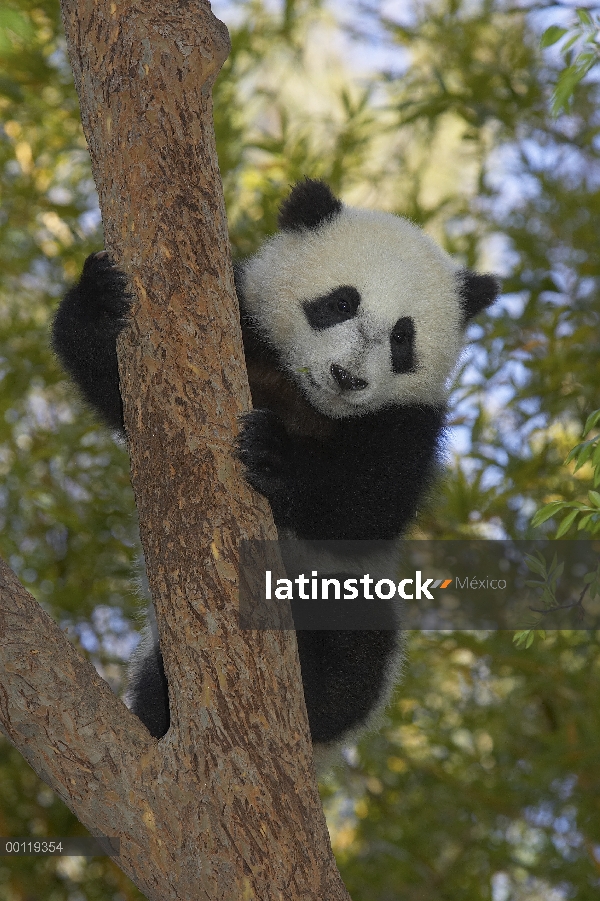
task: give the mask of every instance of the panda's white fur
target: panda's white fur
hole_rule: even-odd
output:
[[[461,310],[457,300],[460,273],[456,264],[423,231],[405,219],[391,214],[343,206],[341,212],[315,229],[281,232],[266,242],[260,251],[245,264],[243,284],[247,311],[278,349],[288,373],[294,377],[308,401],[328,417],[345,417],[371,412],[391,403],[443,402],[464,338]],[[326,293],[340,285],[356,286],[362,298],[356,317],[315,334],[302,311],[301,302]],[[416,325],[416,371],[390,376],[389,337],[391,326],[402,316],[411,316]],[[369,383],[365,390],[341,393],[329,369],[333,361]]]

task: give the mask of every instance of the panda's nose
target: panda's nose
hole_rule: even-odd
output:
[[[362,379],[352,375],[344,368],[336,364],[332,364],[330,368],[331,374],[339,386],[344,390],[356,391],[365,389],[368,385],[368,382]]]

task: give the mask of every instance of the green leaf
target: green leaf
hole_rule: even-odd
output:
[[[577,8],[576,13],[579,20],[583,25],[589,26],[593,26],[593,21],[589,13],[586,9],[582,8]]]
[[[555,606],[557,602],[554,594],[549,588],[545,588],[541,596],[541,600],[544,605],[549,608]]]
[[[551,46],[557,42],[567,33],[568,29],[555,25],[550,25],[543,34],[540,41],[540,47],[545,48]]]
[[[568,531],[575,519],[578,515],[579,511],[576,509],[574,509],[563,519],[558,529],[555,537],[558,538],[562,537]]]
[[[585,424],[582,437],[586,437],[591,430],[600,420],[600,409],[599,409],[592,412],[588,417]]]
[[[581,39],[581,34],[579,30],[576,30],[569,39],[565,43],[561,49],[561,52],[564,56],[568,50],[576,43]]]
[[[542,629],[527,629],[515,632],[513,636],[513,643],[518,647],[529,648],[533,642],[535,636],[537,635],[540,639],[545,640],[546,636],[546,630]]]
[[[588,497],[590,501],[595,507],[600,508],[600,493],[591,489],[588,493]]]
[[[529,637],[532,633],[531,628],[526,630],[521,630],[514,633],[513,640],[514,644],[518,647],[523,647],[525,643]]]
[[[567,502],[563,501],[553,501],[546,505],[537,512],[532,519],[532,526],[537,527],[552,517],[561,509],[568,506]]]
[[[582,446],[580,443],[570,450],[566,458],[565,459],[564,464],[566,465],[573,461],[579,452],[579,450]]]
[[[579,75],[578,80],[581,80],[590,70],[597,60],[596,54],[585,52],[578,55],[575,62]]]
[[[576,65],[571,65],[560,74],[556,87],[553,94],[552,105],[552,114],[556,116],[563,109],[567,108],[575,88],[585,73],[580,70]]]
[[[537,573],[542,576],[545,576],[546,571],[546,567],[545,560],[540,560],[539,557],[535,557],[531,555],[525,555],[525,561],[529,569]]]
[[[579,522],[577,526],[577,530],[581,530],[585,529],[587,525],[594,515],[595,514],[589,514],[585,516],[579,521]]]
[[[589,459],[592,455],[595,449],[595,439],[591,439],[577,446],[572,453],[571,459],[575,459],[577,460],[574,472],[577,472]]]

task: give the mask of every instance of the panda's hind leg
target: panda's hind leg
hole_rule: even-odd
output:
[[[149,631],[133,658],[129,668],[129,681],[125,699],[128,706],[155,738],[161,738],[168,730],[170,723],[168,688],[158,639]]]
[[[307,711],[313,745],[331,746],[353,736],[357,732],[370,724],[374,715],[381,711],[388,699],[396,675],[401,652],[400,634],[395,630],[298,630],[297,639]]]

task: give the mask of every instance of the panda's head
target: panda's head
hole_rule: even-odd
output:
[[[361,415],[392,404],[441,403],[445,397],[451,375],[461,351],[466,323],[495,300],[500,286],[493,276],[476,274],[460,268],[418,227],[396,215],[349,207],[341,203],[323,182],[306,179],[295,186],[279,212],[279,231],[243,267],[242,285],[246,310],[254,324],[276,350],[282,365],[316,409],[333,418]]]

